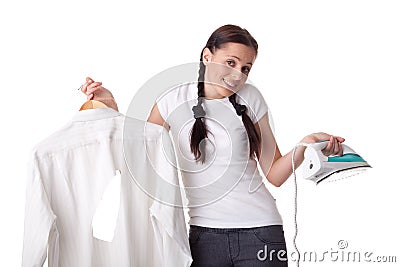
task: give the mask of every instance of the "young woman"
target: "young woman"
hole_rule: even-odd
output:
[[[267,105],[261,93],[253,86],[245,83],[256,58],[258,50],[257,42],[246,29],[233,25],[224,25],[213,32],[201,53],[198,81],[191,84],[180,85],[168,91],[159,98],[151,111],[148,121],[161,125],[170,130],[175,144],[179,166],[182,175],[189,206],[190,227],[189,239],[193,260],[192,266],[287,266],[288,258],[281,218],[274,199],[262,182],[262,177],[258,171],[258,163],[266,179],[275,186],[281,186],[292,173],[291,157],[292,151],[282,157],[269,125]],[[341,144],[344,138],[323,133],[314,133],[303,138],[301,142],[312,143],[324,140],[330,140],[324,151],[325,155],[340,155],[342,151]],[[88,79],[83,88],[89,99],[107,98],[113,99],[111,93],[98,82]],[[304,148],[298,148],[295,156],[296,168],[303,160]]]

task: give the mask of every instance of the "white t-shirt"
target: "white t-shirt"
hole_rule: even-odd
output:
[[[262,182],[262,177],[258,171],[256,159],[249,159],[249,147],[248,136],[241,117],[237,115],[235,110],[227,97],[220,99],[204,100],[203,107],[206,113],[205,122],[208,131],[208,137],[205,142],[205,163],[196,162],[190,148],[190,133],[195,121],[193,116],[192,107],[197,104],[197,83],[190,83],[173,88],[157,99],[157,105],[161,115],[170,127],[174,143],[179,166],[182,176],[189,208],[190,225],[218,228],[243,228],[282,224],[282,220],[276,206],[275,200]],[[261,93],[253,86],[246,84],[237,94],[237,103],[246,105],[248,114],[254,123],[268,113],[268,107]]]

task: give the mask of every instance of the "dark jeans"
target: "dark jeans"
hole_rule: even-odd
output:
[[[288,266],[286,245],[282,225],[275,225],[251,228],[231,228],[225,229],[201,227],[191,225],[189,233],[189,241],[193,260],[192,267],[226,267],[230,266],[239,267],[263,266],[272,267],[286,267]]]

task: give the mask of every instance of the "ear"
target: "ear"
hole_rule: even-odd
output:
[[[203,53],[203,57],[202,59],[204,64],[207,65],[210,61],[211,63],[212,55],[213,55],[210,49],[208,48],[204,48]]]

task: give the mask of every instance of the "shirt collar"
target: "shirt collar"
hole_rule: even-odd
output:
[[[111,108],[98,108],[94,109],[89,109],[80,111],[76,113],[72,119],[72,121],[86,121],[97,120],[115,117],[118,116],[122,116],[124,115],[120,113]]]

